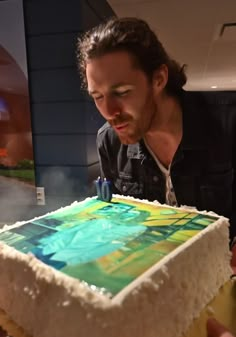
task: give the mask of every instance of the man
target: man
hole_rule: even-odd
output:
[[[235,110],[229,99],[209,94],[185,92],[183,88],[186,82],[184,68],[170,58],[155,34],[144,21],[136,18],[122,18],[111,20],[86,33],[78,44],[78,58],[83,82],[101,114],[108,122],[98,131],[97,144],[102,175],[112,182],[113,192],[174,205],[185,205],[194,206],[201,210],[210,210],[231,218],[231,236],[234,236],[236,201],[236,185],[233,173],[236,165],[235,140]],[[214,323],[210,320],[207,325],[210,337],[219,337],[221,332],[219,323]]]
[[[182,88],[186,82],[184,68],[170,58],[153,32],[144,21],[134,18],[121,18],[108,21],[85,34],[78,44],[78,57],[83,82],[101,114],[108,122],[98,131],[97,144],[102,175],[111,181],[115,193],[132,196],[143,199],[154,200],[172,205],[183,205],[194,206],[201,210],[213,211],[231,218],[231,237],[236,234],[235,224],[236,196],[236,184],[233,175],[236,159],[236,153],[234,149],[235,109],[228,98],[208,93],[185,92]]]

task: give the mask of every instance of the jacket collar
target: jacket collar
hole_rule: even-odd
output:
[[[139,159],[144,159],[146,156],[146,151],[147,151],[143,141],[142,139],[139,143],[132,144],[128,145],[127,152],[127,154],[128,158]]]

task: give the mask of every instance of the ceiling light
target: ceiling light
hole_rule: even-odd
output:
[[[216,89],[218,87],[216,85],[212,85],[211,87],[212,89]]]

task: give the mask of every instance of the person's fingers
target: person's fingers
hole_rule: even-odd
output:
[[[208,337],[236,337],[232,335],[228,329],[216,320],[213,318],[209,318],[207,322],[207,331]]]
[[[0,326],[0,337],[7,337],[7,335],[6,331],[4,331]]]

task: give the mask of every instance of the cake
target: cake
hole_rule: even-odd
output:
[[[228,230],[228,220],[213,213],[197,211],[186,207],[178,208],[116,195],[108,202],[101,201],[97,197],[89,198],[27,222],[20,222],[0,230],[0,308],[30,336],[35,337],[176,337],[182,336],[201,311],[218,292],[220,287],[228,281],[231,275]]]

